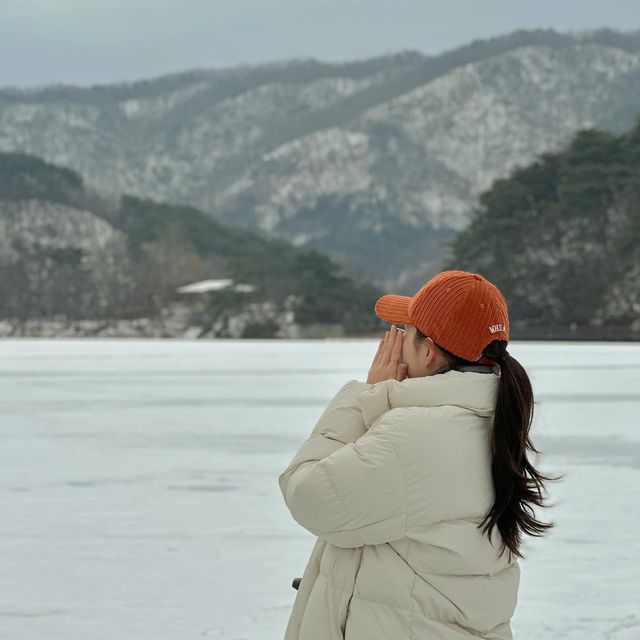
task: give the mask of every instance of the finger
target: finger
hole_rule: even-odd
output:
[[[402,352],[403,338],[403,333],[397,329],[395,339],[393,345],[392,357],[394,360],[398,360]]]
[[[382,360],[382,356],[385,346],[386,338],[386,334],[380,341],[378,345],[378,348],[373,361],[374,364],[379,364]]]
[[[383,360],[387,349],[389,335],[389,331],[386,331],[383,339],[383,343],[381,351],[381,360]]]
[[[375,363],[379,357],[382,351],[384,343],[384,339],[381,339],[378,344],[378,347],[374,357],[373,362]]]
[[[399,359],[399,352],[396,357],[396,352],[397,348],[398,338],[401,334],[393,324],[389,340],[388,341],[386,352],[386,358],[385,362],[389,362],[393,359]]]
[[[393,327],[392,325],[392,329],[387,331],[385,338],[385,343],[382,356],[383,358],[383,362],[386,363],[388,362],[391,354],[393,337],[392,333]]]

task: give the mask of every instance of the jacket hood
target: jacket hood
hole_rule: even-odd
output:
[[[402,381],[388,380],[376,383],[359,394],[358,398],[366,428],[369,429],[374,422],[388,410],[399,407],[433,407],[447,405],[454,405],[468,410],[482,417],[489,417],[494,414],[500,377],[499,373],[481,373],[474,371],[452,369],[446,372],[418,378],[408,378]]]

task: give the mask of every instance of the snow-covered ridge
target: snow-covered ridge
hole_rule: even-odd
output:
[[[83,251],[90,261],[97,258],[100,252],[115,245],[124,245],[125,237],[123,233],[115,229],[103,219],[88,211],[74,208],[61,204],[35,199],[15,201],[0,201],[0,263],[12,262],[25,257],[14,248],[16,242],[28,250],[36,247],[50,249],[74,248]]]
[[[308,247],[323,238],[323,249],[331,254],[333,243],[356,218],[360,228],[374,234],[389,233],[389,227],[398,224],[429,240],[433,230],[454,233],[466,227],[479,194],[516,167],[529,164],[540,153],[561,149],[578,129],[611,123],[612,114],[632,112],[640,100],[630,93],[631,79],[640,73],[640,47],[619,46],[586,35],[565,37],[561,45],[531,42],[454,65],[433,78],[426,66],[430,61],[420,56],[397,56],[365,73],[336,69],[320,73],[311,65],[306,77],[297,63],[274,65],[273,78],[260,69],[239,72],[186,74],[179,80],[160,80],[127,92],[120,88],[90,94],[59,90],[55,97],[28,91],[18,98],[0,93],[0,151],[26,151],[77,170],[92,187],[200,207],[230,224],[254,227]],[[363,247],[354,246],[349,253],[372,280],[380,277],[368,255],[369,241],[363,237]],[[327,196],[342,204],[345,214],[329,217],[316,207]],[[408,277],[401,263],[394,269],[399,283]]]

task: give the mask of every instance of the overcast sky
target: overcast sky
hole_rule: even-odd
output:
[[[139,0],[0,0],[0,86],[30,86],[55,83],[89,85],[133,80],[195,68],[222,67],[302,56],[331,61],[363,58],[412,48],[428,53],[438,53],[476,39],[505,33],[521,28],[553,28],[562,32],[608,27],[627,31],[640,29],[640,0]]]

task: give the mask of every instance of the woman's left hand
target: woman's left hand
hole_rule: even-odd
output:
[[[402,354],[402,348],[404,333],[393,324],[391,330],[387,331],[384,338],[380,342],[368,375],[367,383],[370,384],[391,379],[401,381],[406,377],[408,369],[407,364],[399,362]]]

